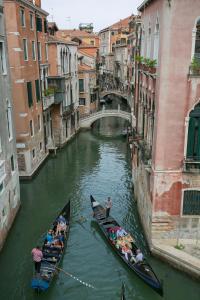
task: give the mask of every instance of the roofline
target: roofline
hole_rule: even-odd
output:
[[[154,1],[155,0],[144,0],[141,5],[136,9],[141,12],[142,11],[143,11],[145,7],[147,7],[150,3]]]
[[[47,16],[50,14],[41,8],[35,5],[29,1],[27,0],[17,0],[17,2],[21,2],[21,3],[30,7],[32,7],[30,8],[36,11],[38,11],[46,16]]]
[[[78,48],[78,44],[77,43],[73,43],[69,41],[70,42],[65,41],[67,42],[64,41],[56,40],[48,40],[48,42],[46,43],[50,44],[54,43],[52,44],[62,44],[72,46],[77,46]]]

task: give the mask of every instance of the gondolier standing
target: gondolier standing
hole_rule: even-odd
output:
[[[32,255],[33,260],[35,265],[35,269],[36,273],[40,273],[41,259],[42,261],[43,255],[43,254],[40,247],[38,246],[35,248],[33,248],[31,253]]]
[[[110,213],[110,209],[112,208],[112,201],[110,197],[109,196],[106,202],[106,206],[105,204],[106,208],[106,218],[108,218]]]

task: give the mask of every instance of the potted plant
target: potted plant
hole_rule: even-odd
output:
[[[191,64],[191,68],[192,74],[200,74],[200,60],[196,59],[198,58],[193,57]]]

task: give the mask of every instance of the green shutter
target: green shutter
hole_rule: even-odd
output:
[[[41,99],[40,89],[40,85],[39,80],[35,80],[35,83],[36,97],[38,103]]]
[[[47,20],[44,20],[44,32],[47,33],[48,31],[48,25]]]
[[[36,17],[36,27],[37,31],[42,32],[42,18],[38,17]]]
[[[84,92],[84,80],[83,79],[79,79],[79,92]]]
[[[31,107],[33,104],[32,87],[32,83],[31,82],[27,82],[27,88],[28,102],[29,107]]]
[[[189,123],[188,134],[187,151],[187,158],[193,158],[194,148],[194,143],[195,127],[195,118],[191,117],[190,118]]]
[[[198,126],[197,138],[196,149],[197,159],[200,160],[200,118],[197,118]]]

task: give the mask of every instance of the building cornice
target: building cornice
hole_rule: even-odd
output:
[[[141,5],[136,9],[141,12],[150,4],[150,3],[154,1],[155,0],[146,0],[144,1],[143,1]]]
[[[27,0],[4,0],[6,2],[18,2],[25,6],[29,7],[30,8],[34,11],[38,12],[46,16],[47,16],[50,14],[41,8],[35,5],[29,1]]]

